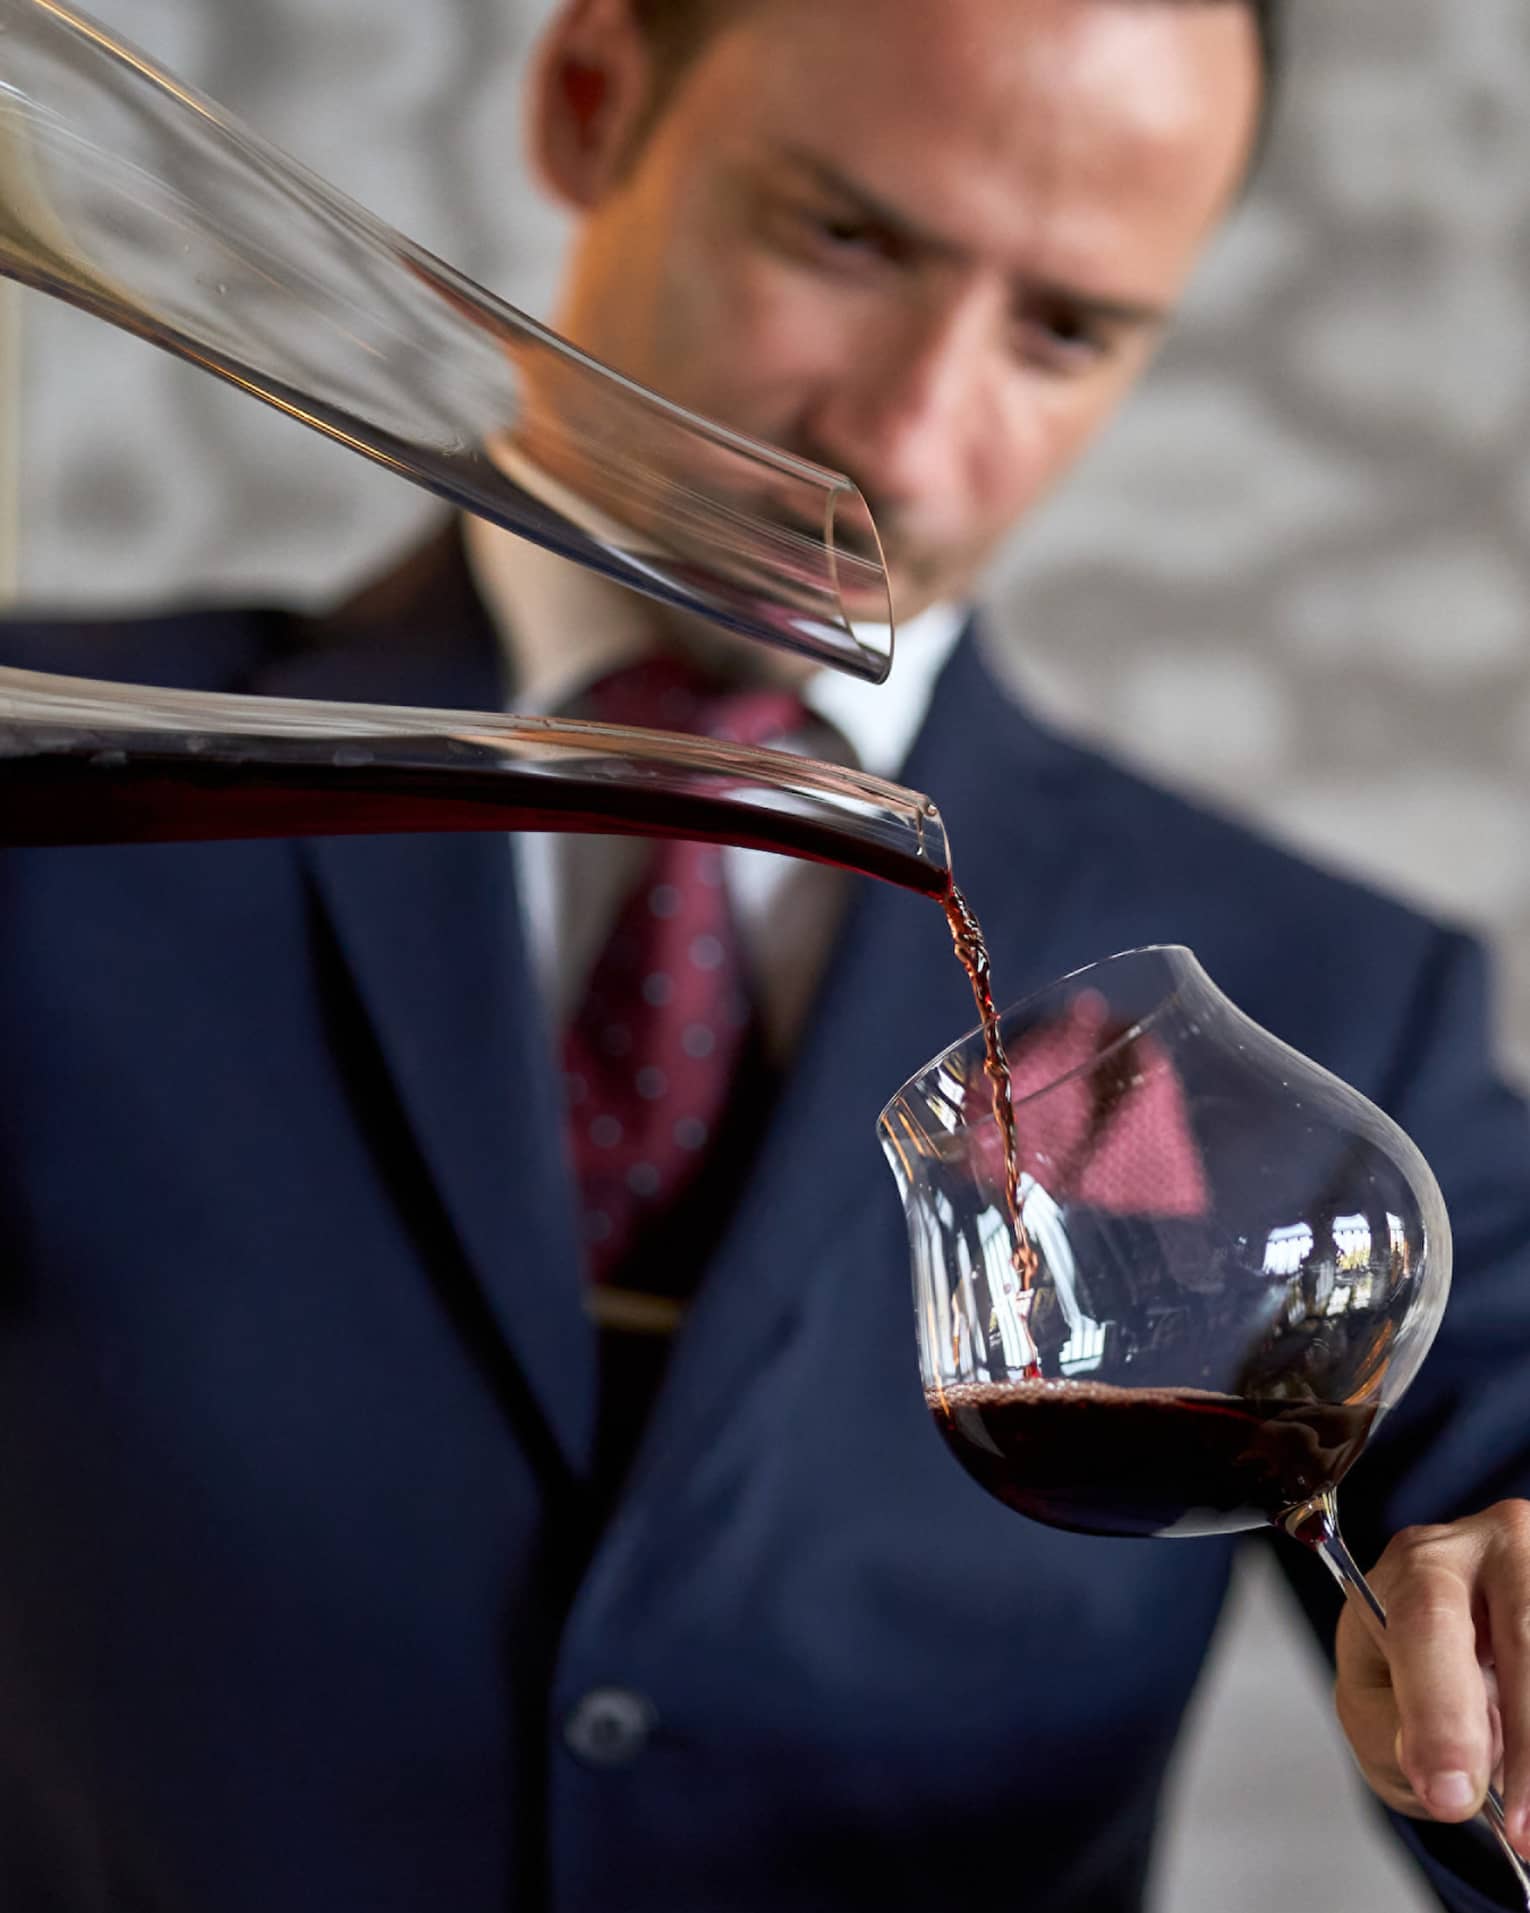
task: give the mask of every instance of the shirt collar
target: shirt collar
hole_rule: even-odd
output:
[[[651,645],[653,612],[646,599],[533,543],[516,538],[478,518],[466,520],[465,545],[473,578],[503,647],[517,711],[543,714],[564,709],[587,685],[638,656]],[[817,669],[800,686],[804,702],[845,738],[861,770],[888,778],[900,771],[925,716],[935,682],[967,620],[965,607],[940,603],[899,627],[894,668],[887,682],[876,686],[825,666]]]

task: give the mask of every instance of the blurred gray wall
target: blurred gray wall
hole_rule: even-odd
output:
[[[1070,488],[1017,541],[997,578],[996,605],[1019,679],[1052,711],[1171,778],[1252,815],[1321,857],[1391,885],[1492,935],[1504,969],[1504,1035],[1522,1065],[1530,1058],[1530,6],[1515,0],[1296,0],[1293,71],[1274,152],[1145,391]],[[127,605],[207,593],[320,600],[353,583],[431,513],[429,501],[146,348],[32,297],[0,300],[0,593],[13,552],[22,596],[35,605]],[[542,0],[326,0],[322,10],[290,0],[95,0],[95,11],[375,210],[520,304],[544,310],[560,237],[520,166],[518,81]],[[1159,1891],[1161,1913],[1260,1913],[1311,1899],[1365,1913],[1423,1904],[1393,1857],[1372,1839],[1304,1642],[1293,1642],[1266,1577],[1255,1573],[1241,1595],[1186,1763]],[[14,508],[7,490],[6,440],[18,441]]]

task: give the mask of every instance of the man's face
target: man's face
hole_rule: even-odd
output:
[[[993,547],[1068,466],[1141,372],[1206,238],[1240,183],[1256,118],[1260,80],[1252,21],[1242,5],[1107,0],[755,0],[716,32],[681,75],[638,149],[585,204],[557,323],[584,348],[686,405],[850,475],[867,495],[883,539],[898,617],[967,593]]]

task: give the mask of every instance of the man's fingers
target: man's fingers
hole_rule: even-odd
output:
[[[1387,1806],[1410,1816],[1424,1811],[1397,1759],[1396,1710],[1389,1682],[1384,1677],[1376,1683],[1343,1677],[1343,1629],[1340,1640],[1340,1677],[1336,1686],[1335,1702],[1343,1731],[1368,1784]]]
[[[1356,1599],[1346,1605],[1337,1638],[1337,1702],[1342,1723],[1369,1782],[1391,1806],[1461,1822],[1480,1807],[1491,1776],[1504,1791],[1506,1829],[1513,1844],[1530,1859],[1530,1502],[1506,1500],[1477,1515],[1440,1527],[1411,1529],[1393,1539],[1372,1571],[1371,1582],[1390,1613],[1383,1631]]]
[[[1463,1821],[1478,1810],[1491,1775],[1494,1750],[1487,1691],[1478,1657],[1473,1605],[1472,1562],[1463,1558],[1459,1541],[1426,1529],[1397,1538],[1394,1571],[1388,1575],[1389,1622],[1385,1646],[1398,1718],[1397,1757],[1412,1788],[1431,1814],[1444,1821]]]
[[[1530,1853],[1530,1587],[1526,1586],[1526,1564],[1522,1558],[1490,1563],[1484,1575],[1490,1650],[1494,1664],[1487,1680],[1495,1691],[1502,1736],[1502,1781],[1507,1833],[1519,1851]]]

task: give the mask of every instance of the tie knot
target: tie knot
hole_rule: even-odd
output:
[[[595,682],[587,694],[587,711],[597,721],[631,727],[676,731],[744,745],[758,745],[803,729],[810,717],[799,695],[781,687],[723,687],[680,659],[657,655],[624,667]]]
[[[717,697],[710,708],[706,727],[708,734],[720,740],[746,745],[757,745],[800,732],[809,721],[809,714],[800,697],[790,691],[777,687],[736,691]]]

